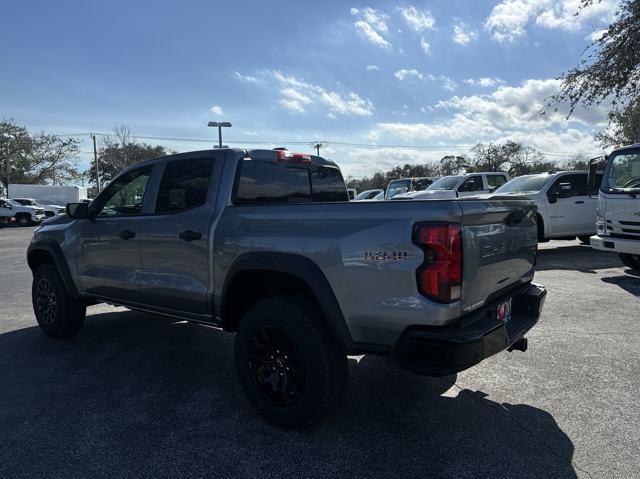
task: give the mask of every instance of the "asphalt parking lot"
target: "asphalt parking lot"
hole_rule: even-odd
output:
[[[445,379],[419,377],[397,369],[384,358],[368,357],[350,360],[350,382],[343,410],[314,429],[301,432],[287,432],[271,427],[257,417],[244,398],[235,379],[232,357],[232,335],[209,328],[104,305],[90,307],[84,329],[71,340],[51,340],[36,327],[30,300],[31,275],[24,258],[32,228],[0,228],[0,477],[371,477],[640,477],[640,411],[637,398],[640,382],[640,277],[624,267],[615,255],[595,251],[572,240],[541,244],[536,281],[545,284],[549,291],[543,318],[529,336],[529,352],[501,353],[472,369]]]

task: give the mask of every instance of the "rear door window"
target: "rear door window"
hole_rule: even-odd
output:
[[[465,180],[459,188],[459,191],[463,192],[478,191],[484,190],[483,179],[481,175],[473,175]]]
[[[321,167],[310,170],[313,202],[340,202],[349,200],[346,187],[341,172],[337,168],[327,167]]]
[[[170,161],[166,164],[157,195],[155,213],[171,213],[191,209],[202,205],[206,202],[213,166],[213,159],[188,159]]]
[[[498,188],[507,182],[506,176],[502,175],[487,175],[487,182],[490,189],[494,189]]]
[[[348,195],[344,181],[339,169],[331,167],[306,167],[286,166],[276,162],[246,159],[241,162],[239,176],[233,202],[238,204],[275,203],[300,203],[348,201]]]
[[[302,168],[288,167],[272,162],[248,159],[241,162],[239,179],[235,196],[234,203],[239,204],[266,203],[292,203],[311,202],[310,182],[307,169]]]

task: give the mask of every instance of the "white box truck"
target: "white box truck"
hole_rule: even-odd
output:
[[[624,264],[630,268],[640,270],[640,143],[613,150],[606,159],[602,182],[598,191],[598,204],[596,216],[596,234],[590,238],[591,246],[596,249],[604,251],[617,252]],[[589,179],[589,185],[592,192],[596,190],[596,180],[599,166],[596,158],[590,162]]]
[[[68,203],[81,202],[87,198],[87,189],[82,187],[74,186],[50,185],[16,184],[9,184],[9,198],[28,198],[36,200],[40,204],[60,205],[64,206]]]

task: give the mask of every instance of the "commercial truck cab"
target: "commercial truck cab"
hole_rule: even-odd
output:
[[[640,143],[616,149],[606,158],[601,186],[598,191],[598,203],[596,215],[596,234],[590,238],[592,247],[598,250],[614,252],[618,253],[623,263],[633,269],[640,269]],[[591,191],[595,192],[597,170],[601,163],[595,160],[590,163],[589,182]]]

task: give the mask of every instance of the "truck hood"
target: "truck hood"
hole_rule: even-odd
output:
[[[490,199],[462,198],[458,202],[462,210],[463,240],[463,280],[461,304],[463,314],[472,311],[500,296],[529,282],[533,279],[537,250],[537,224],[535,215],[536,207],[534,201],[523,199]]]

